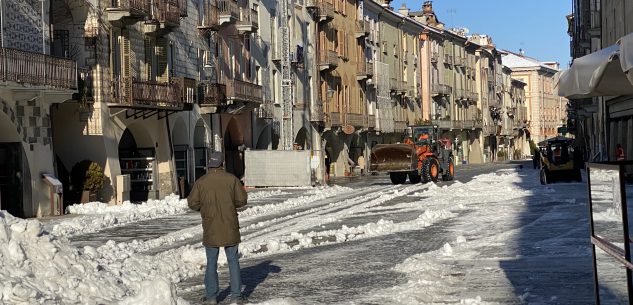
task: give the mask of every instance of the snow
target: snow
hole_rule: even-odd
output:
[[[582,223],[582,212],[586,213],[586,183],[573,183],[539,186],[537,172],[507,169],[477,176],[467,182],[456,181],[451,184],[431,184],[401,185],[379,184],[354,188],[338,186],[313,188],[263,189],[249,192],[249,205],[239,213],[243,241],[240,245],[241,259],[247,262],[327,246],[339,247],[365,240],[379,240],[421,230],[451,221],[450,239],[441,241],[434,250],[416,254],[395,263],[391,271],[406,277],[404,282],[376,290],[349,303],[424,304],[432,303],[489,304],[492,298],[510,294],[512,302],[559,302],[561,295],[545,295],[528,287],[520,291],[514,291],[502,266],[507,261],[526,259],[518,249],[517,243],[526,228],[536,228],[553,223]],[[198,223],[176,228],[167,234],[146,240],[135,239],[127,242],[109,241],[97,247],[74,247],[67,237],[170,215],[187,213],[186,201],[174,196],[169,196],[163,200],[136,205],[127,203],[119,206],[95,203],[69,207],[69,211],[77,216],[43,226],[38,220],[19,220],[4,212],[0,212],[0,242],[8,246],[0,248],[0,303],[51,304],[188,304],[179,294],[202,289],[196,286],[188,290],[176,289],[176,284],[202,275],[206,261],[204,249],[200,243],[202,229]],[[589,246],[571,248],[560,245],[576,242],[577,230],[535,241],[531,251],[538,251],[537,264],[555,258],[572,259],[578,257],[590,257]],[[283,294],[255,304],[304,304],[300,296],[289,298]],[[535,206],[549,209],[527,223],[522,215],[532,215],[527,211]],[[465,284],[477,281],[493,281],[497,284],[481,289],[471,289]],[[613,219],[615,211],[606,209],[594,215],[596,219]],[[219,266],[227,264],[224,252],[220,251]],[[362,270],[372,266],[357,266]],[[580,231],[588,228],[577,226]]]

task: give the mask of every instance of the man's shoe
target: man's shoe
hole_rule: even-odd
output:
[[[229,304],[233,304],[242,305],[247,303],[247,299],[243,296],[239,296],[241,297],[232,297]]]
[[[201,300],[203,301],[202,304],[205,305],[216,305],[218,304],[216,300],[217,299],[210,299],[205,297]]]

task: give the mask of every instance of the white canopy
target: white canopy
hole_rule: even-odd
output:
[[[559,72],[556,74],[557,79],[558,95],[573,99],[586,98],[597,96],[610,96],[633,95],[633,72],[628,73],[633,67],[633,33],[623,37],[615,44],[598,51],[582,57],[575,59],[570,69]]]

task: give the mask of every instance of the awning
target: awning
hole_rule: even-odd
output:
[[[633,73],[626,73],[633,68],[633,33],[623,37],[615,44],[598,51],[579,58],[575,59],[570,69],[565,70],[558,72],[555,78],[557,78],[556,84],[559,96],[575,99],[588,98],[598,96],[610,96],[633,95]]]

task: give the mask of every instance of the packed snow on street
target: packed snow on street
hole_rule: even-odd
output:
[[[368,176],[355,178],[348,182],[326,187],[249,189],[249,205],[239,211],[242,236],[240,247],[244,293],[253,304],[594,304],[593,279],[586,183],[563,183],[540,185],[537,170],[510,165],[497,165],[458,171],[457,180],[449,183],[392,185],[387,176]],[[68,207],[70,215],[46,220],[23,220],[0,211],[0,304],[198,304],[205,293],[202,278],[206,262],[199,214],[188,210],[186,201],[172,195],[162,200],[114,206],[96,202]],[[601,294],[616,301],[626,295],[626,281],[621,268],[600,251],[597,258],[604,264]],[[228,272],[222,250],[219,265],[221,289],[220,300],[228,303]],[[598,216],[607,221],[616,220],[613,211],[605,210]]]

